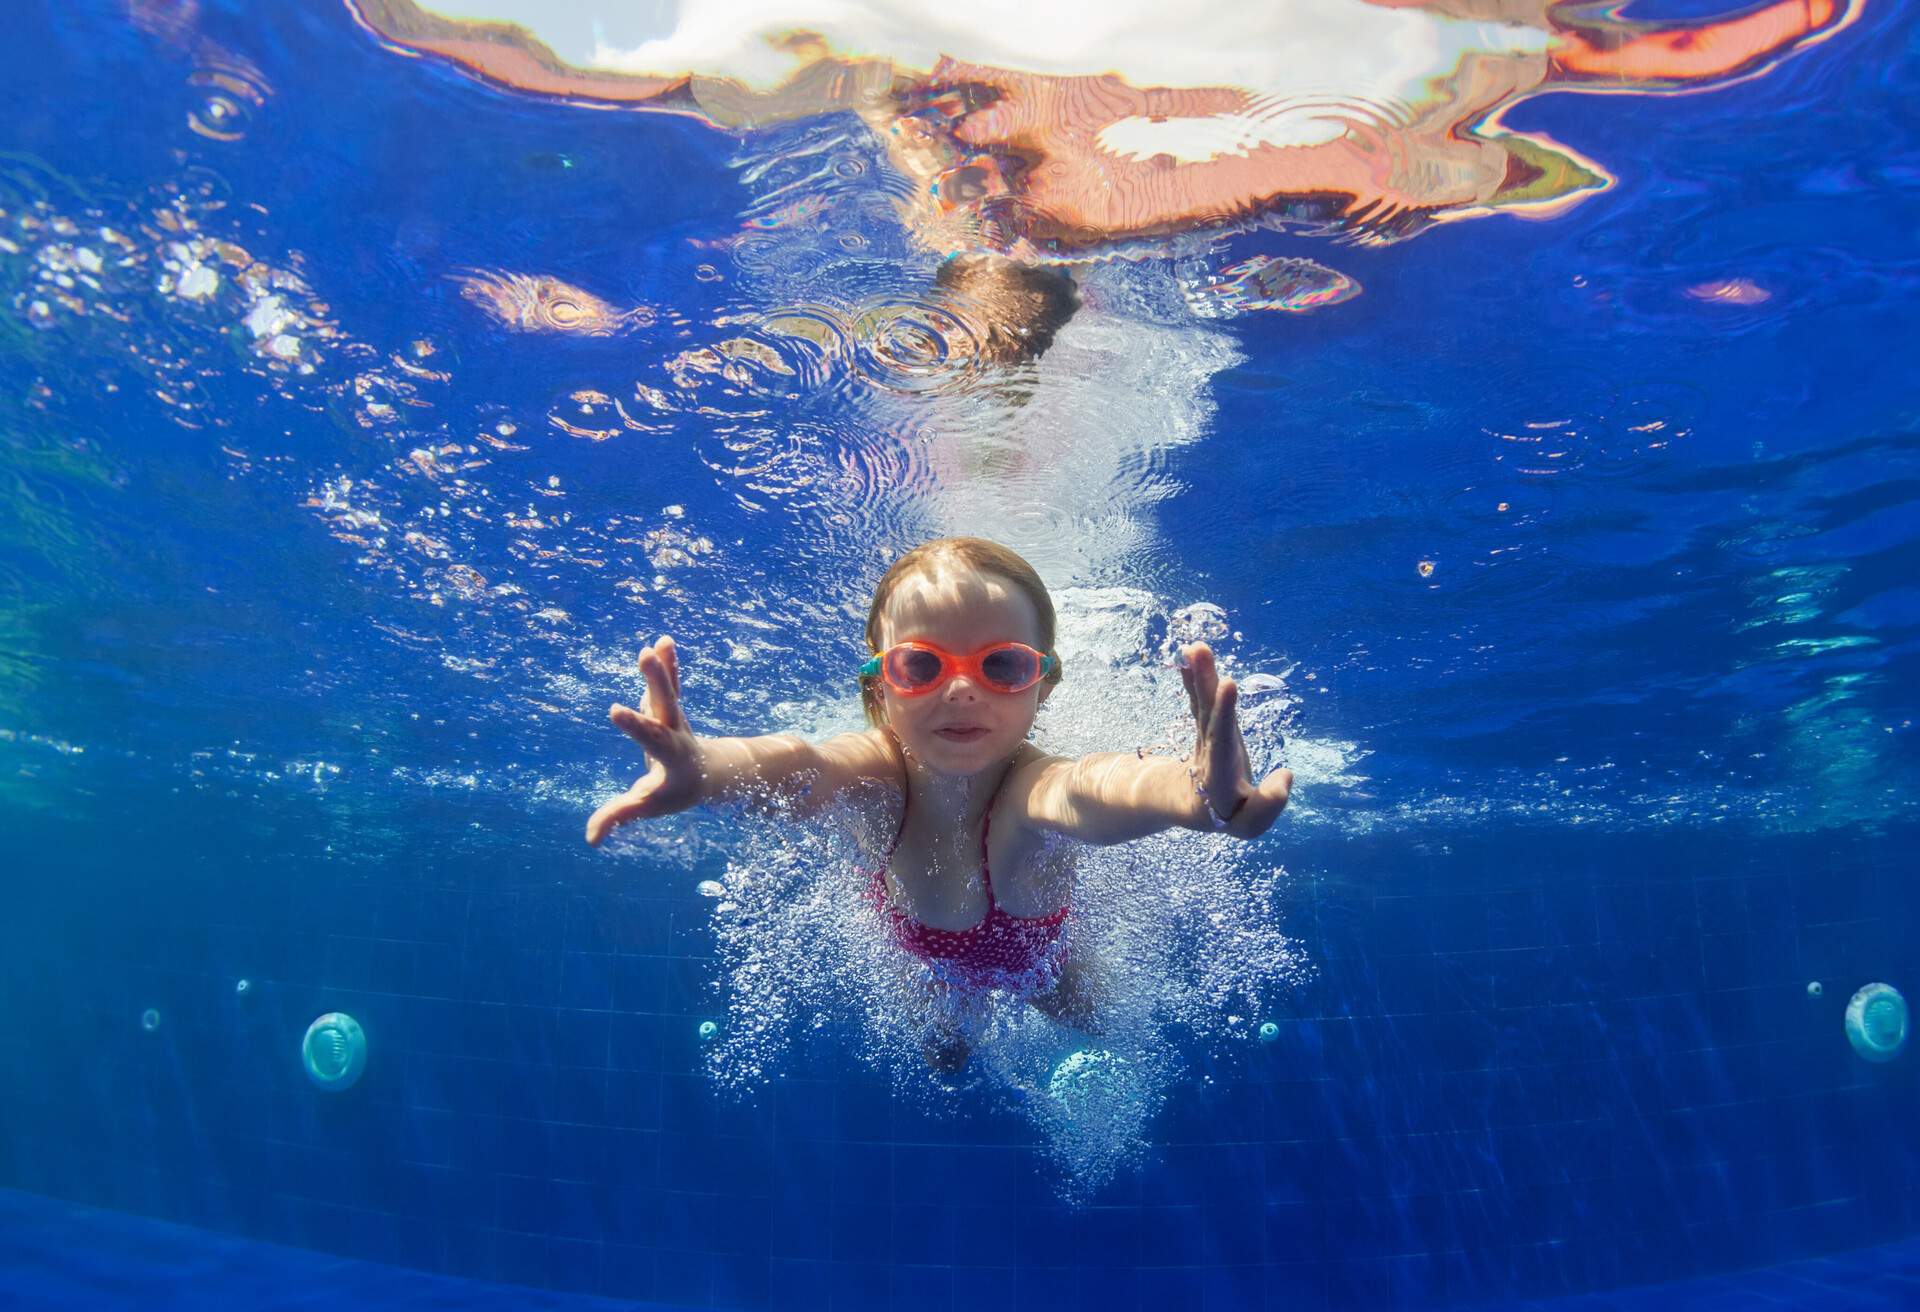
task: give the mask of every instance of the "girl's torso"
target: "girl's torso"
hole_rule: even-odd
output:
[[[908,803],[905,767],[890,736],[880,729],[898,770],[863,844],[872,875],[896,909],[926,930],[958,934],[988,927],[989,921],[1060,922],[1067,910],[1075,862],[1075,845],[1058,842],[1025,822],[1025,797],[1046,757],[1035,748],[1025,747],[1014,759],[982,817],[978,831],[935,831],[933,817],[917,814]],[[877,847],[884,834],[892,834],[891,841]]]

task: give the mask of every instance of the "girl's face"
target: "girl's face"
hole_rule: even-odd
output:
[[[1018,693],[999,693],[976,682],[969,674],[959,673],[930,693],[906,698],[882,682],[880,693],[887,720],[907,751],[937,772],[950,775],[971,775],[1011,756],[1021,746],[1051,686],[1044,682]],[[1027,595],[998,577],[947,561],[903,580],[888,601],[881,623],[883,649],[901,641],[921,640],[960,655],[997,642],[1017,641],[1043,651],[1038,617]]]

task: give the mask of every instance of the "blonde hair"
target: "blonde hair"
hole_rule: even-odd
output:
[[[989,540],[973,537],[950,537],[925,542],[898,557],[877,582],[865,629],[869,653],[880,653],[882,614],[895,591],[908,577],[925,572],[936,561],[954,560],[977,571],[996,575],[1023,593],[1033,605],[1038,621],[1041,651],[1055,655],[1052,670],[1043,680],[1050,686],[1061,680],[1061,662],[1053,650],[1056,637],[1056,613],[1046,586],[1032,566],[1011,549]],[[861,682],[863,708],[869,725],[878,728],[885,724],[879,676],[863,676]]]

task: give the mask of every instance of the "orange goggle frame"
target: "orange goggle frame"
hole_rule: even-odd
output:
[[[957,674],[966,673],[985,688],[1002,693],[1016,693],[1032,687],[1058,668],[1058,658],[1017,642],[994,643],[967,655],[958,655],[929,643],[908,640],[868,659],[859,670],[860,678],[881,677],[900,696],[919,696],[935,691]]]

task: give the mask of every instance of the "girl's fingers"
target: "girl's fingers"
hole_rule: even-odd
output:
[[[650,648],[641,655],[641,669],[647,684],[647,708],[652,717],[669,728],[677,726],[677,701],[665,663],[656,648]]]
[[[609,718],[613,723],[645,748],[651,749],[658,744],[664,732],[664,727],[655,720],[620,704],[616,704],[610,709]]]
[[[1186,686],[1200,742],[1205,742],[1211,730],[1212,711],[1217,675],[1209,648],[1203,642],[1182,649],[1188,663],[1182,669],[1183,680]]]
[[[598,846],[611,831],[619,825],[643,816],[647,808],[648,798],[644,795],[636,797],[637,784],[636,788],[608,802],[594,812],[587,822],[586,840],[590,845]]]
[[[1281,769],[1268,774],[1246,800],[1232,828],[1236,835],[1249,839],[1258,837],[1271,827],[1288,804],[1293,776],[1290,770]]]
[[[1293,781],[1293,771],[1284,768],[1275,770],[1260,782],[1259,789],[1262,797],[1276,804],[1274,808],[1276,814],[1285,808],[1290,797],[1291,786]]]
[[[661,639],[659,644],[677,706],[681,693],[681,689],[677,657],[677,646],[669,636]]]
[[[1217,684],[1213,702],[1214,709],[1210,718],[1213,730],[1210,745],[1210,781],[1220,786],[1235,784],[1247,773],[1244,748],[1237,726],[1237,685],[1228,679]]]
[[[670,637],[665,636],[642,647],[635,662],[648,683],[648,695],[644,700],[643,709],[670,728],[683,727],[685,722],[679,705],[680,687],[676,647]]]

